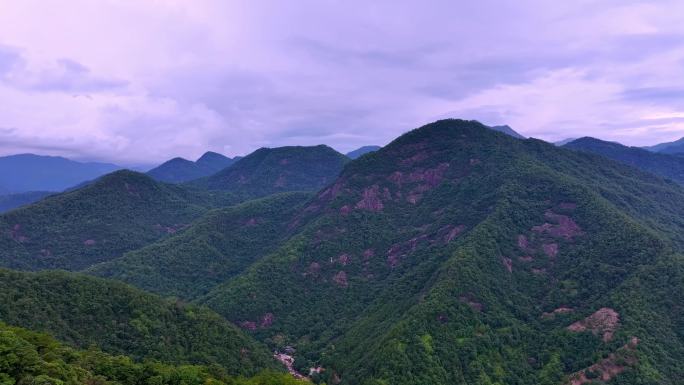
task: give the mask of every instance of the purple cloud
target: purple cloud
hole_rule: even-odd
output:
[[[682,1],[625,0],[554,2],[540,0],[459,2],[436,0],[424,2],[303,0],[295,3],[275,1],[239,3],[211,0],[155,2],[123,1],[98,3],[78,0],[51,6],[34,0],[6,4],[0,14],[0,121],[0,134],[1,152],[31,151],[126,163],[159,162],[177,155],[192,159],[209,150],[240,156],[262,146],[327,143],[343,152],[367,144],[384,144],[405,131],[440,117],[476,118],[488,124],[508,124],[525,135],[551,140],[590,135],[638,146],[684,137],[684,28],[678,15],[684,14]]]

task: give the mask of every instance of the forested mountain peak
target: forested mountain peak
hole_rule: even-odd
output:
[[[118,257],[124,252],[137,248],[175,232],[182,230],[209,208],[217,198],[209,194],[180,187],[157,182],[143,174],[128,170],[120,170],[104,176],[76,190],[50,196],[40,202],[0,215],[0,266],[31,270],[54,268],[70,270],[79,270],[96,263]]]
[[[277,349],[292,345],[297,351],[295,365],[302,369],[322,364],[326,380],[352,384],[409,384],[500,383],[559,384],[570,378],[606,374],[607,378],[674,378],[681,368],[662,356],[650,360],[637,357],[641,349],[683,352],[684,341],[673,336],[672,323],[680,323],[681,311],[671,313],[666,303],[653,297],[653,287],[639,287],[635,282],[649,279],[648,266],[681,264],[669,254],[681,248],[684,210],[678,202],[684,199],[684,189],[661,179],[597,156],[561,149],[540,140],[517,140],[473,121],[442,120],[408,132],[381,149],[349,163],[336,181],[319,192],[289,223],[295,235],[240,276],[215,288],[200,300]],[[639,301],[650,301],[660,320],[644,329],[647,318]],[[667,288],[668,296],[683,297],[680,284]],[[655,371],[653,376],[633,371],[639,364]],[[633,203],[646,193],[655,198],[637,205]],[[681,281],[681,274],[667,278]]]
[[[349,159],[333,149],[325,145],[316,146],[290,146],[274,148],[261,148],[241,159],[230,167],[196,183],[213,190],[223,190],[250,197],[259,197],[279,192],[292,191],[315,191],[334,180]]]
[[[226,166],[232,163],[232,159],[221,154],[211,151],[206,151],[201,157],[196,160],[196,163],[201,164],[207,164],[214,165],[212,164],[222,163]]]

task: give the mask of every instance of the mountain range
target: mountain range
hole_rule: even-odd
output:
[[[289,379],[269,370],[284,370],[317,383],[348,385],[415,384],[519,384],[523,385],[644,384],[677,385],[684,376],[684,193],[679,158],[586,137],[558,146],[472,121],[449,119],[435,122],[405,133],[387,145],[352,160],[327,146],[262,148],[215,173],[182,183],[168,184],[132,171],[116,171],[84,186],[0,215],[0,265],[17,270],[65,269],[73,272],[0,270],[0,322],[0,346],[35,358],[36,362],[61,362],[62,371],[124,383],[225,383],[282,384]],[[44,364],[22,369],[23,376],[52,375]],[[60,341],[37,337],[32,331],[48,332]],[[233,379],[235,375],[258,376],[251,379]],[[271,350],[284,367],[269,358]]]
[[[374,152],[380,149],[381,147],[382,146],[370,145],[368,146],[363,146],[357,149],[347,153],[346,156],[351,159],[356,159],[368,153]]]
[[[495,131],[501,132],[517,139],[525,139],[525,137],[514,130],[509,126],[507,125],[500,125],[498,126],[489,126],[489,128]]]
[[[194,162],[178,157],[172,159],[148,171],[147,174],[158,181],[173,183],[179,183],[201,178],[207,176],[211,175],[231,165],[241,157],[230,158],[214,152],[207,152]]]
[[[324,144],[318,146],[295,146],[272,148],[261,148],[241,159],[231,166],[211,176],[194,181],[191,185],[202,188],[225,191],[244,197],[254,198],[287,191],[315,191],[332,182],[350,159]]]
[[[676,141],[663,143],[657,145],[648,147],[643,147],[646,149],[653,152],[680,155],[684,155],[684,137]]]
[[[0,189],[5,193],[18,193],[32,191],[48,191],[59,192],[84,181],[92,179],[121,168],[115,164],[90,162],[86,163],[79,162],[60,157],[42,156],[31,154],[21,154],[10,156],[0,157]]]
[[[684,157],[673,155],[666,153],[655,153],[641,148],[633,147],[628,147],[615,142],[610,142],[588,137],[574,140],[562,146],[565,148],[594,153],[617,161],[670,179],[684,185]]]

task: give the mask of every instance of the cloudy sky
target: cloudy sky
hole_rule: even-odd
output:
[[[481,120],[485,124],[508,124],[523,134],[551,141],[589,135],[633,145],[646,145],[684,137],[684,0],[653,0],[556,1],[540,0],[417,1],[295,0],[0,0],[0,154],[30,152],[118,162],[125,164],[158,162],[176,155],[194,159],[208,149],[237,156],[263,146],[326,143],[344,152],[365,144],[384,144],[403,132],[438,118],[455,117]]]

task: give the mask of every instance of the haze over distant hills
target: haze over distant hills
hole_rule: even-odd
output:
[[[507,125],[499,125],[497,126],[489,126],[489,128],[495,131],[501,132],[518,139],[525,139],[525,137],[514,130],[509,126]]]
[[[214,152],[207,152],[194,162],[178,157],[172,159],[148,171],[148,175],[159,181],[173,183],[180,183],[200,178],[211,175],[231,165],[242,157],[230,158]]]
[[[616,142],[603,141],[599,139],[588,137],[584,137],[570,142],[564,145],[564,148],[594,153],[620,162],[673,180],[684,185],[684,157],[677,156],[666,153],[656,153],[648,151],[642,148],[632,147],[628,147]]]
[[[346,156],[351,159],[356,159],[365,154],[379,150],[382,146],[372,145],[367,145],[369,146],[364,146],[352,151],[347,153]]]
[[[79,162],[60,157],[29,154],[10,155],[0,158],[0,189],[7,193],[17,193],[31,191],[48,191],[59,192],[83,182],[122,168],[114,164],[94,162]]]
[[[674,142],[667,142],[652,146],[644,147],[647,150],[654,152],[672,154],[680,155],[684,155],[684,137]]]
[[[28,192],[8,194],[4,195],[0,195],[0,213],[8,211],[12,209],[33,203],[39,201],[45,197],[56,193],[45,191],[36,191],[34,192]]]
[[[569,143],[574,141],[578,139],[576,138],[568,138],[552,143],[557,146],[562,146]]]

